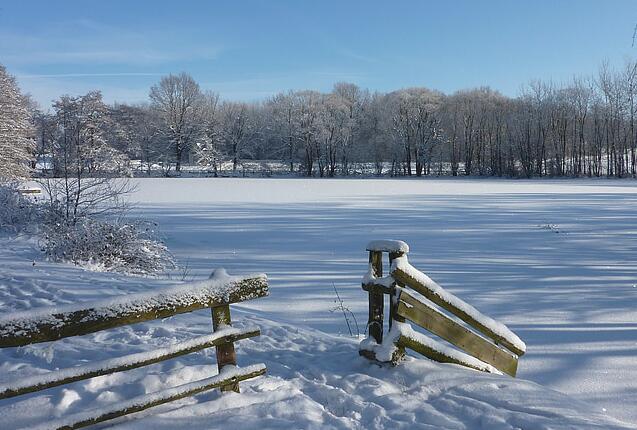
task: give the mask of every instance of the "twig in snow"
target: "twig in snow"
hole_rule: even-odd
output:
[[[341,311],[347,325],[350,336],[354,336],[351,323],[348,314],[350,314],[356,329],[356,337],[360,337],[360,332],[358,324],[355,316],[353,312],[346,306],[344,304],[343,300],[342,300],[334,283],[332,284],[336,297],[335,301],[336,305],[330,312]]]

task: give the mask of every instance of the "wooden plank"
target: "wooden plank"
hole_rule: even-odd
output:
[[[26,188],[22,189],[17,189],[18,193],[23,194],[39,194],[41,193],[41,189],[39,188]]]
[[[233,342],[225,342],[216,346],[216,353],[218,370],[221,375],[223,369],[227,366],[236,366],[237,362],[235,349]],[[212,314],[213,330],[216,332],[231,326],[231,322],[230,305],[225,305],[211,309]],[[233,391],[239,393],[240,391],[238,381],[231,384],[221,386],[221,391]]]
[[[405,291],[402,291],[399,297],[397,312],[400,316],[406,318],[458,347],[476,358],[493,366],[499,370],[514,377],[517,370],[518,360],[516,356],[498,347],[488,340],[483,338]]]
[[[369,304],[369,316],[367,325],[369,334],[378,344],[382,343],[383,336],[384,304],[384,295],[382,292],[369,290],[368,294]],[[382,252],[378,251],[369,251],[369,263],[373,273],[374,277],[378,278],[382,277]]]
[[[397,286],[402,286],[399,281],[395,281],[395,282],[391,289],[390,294],[390,315],[389,326],[391,330],[394,321],[405,322],[405,319],[396,313],[398,302],[397,298],[399,289],[398,290]],[[389,261],[390,267],[392,267],[393,261],[397,258],[399,258],[405,254],[401,252],[389,252]]]
[[[395,323],[404,323],[405,319],[399,315],[397,311],[400,282],[395,280],[390,296],[390,315],[389,326],[391,331]],[[394,356],[392,361],[394,365],[406,355],[405,346],[397,342],[395,343],[396,349],[395,358]],[[394,251],[389,253],[389,264],[391,268],[395,259],[399,258],[405,254],[399,251]]]
[[[452,356],[441,350],[436,349],[426,344],[417,341],[417,340],[402,335],[398,338],[397,345],[398,345],[404,348],[409,348],[418,353],[432,360],[443,363],[451,363],[460,365],[481,371],[485,371],[485,368],[481,368],[471,363]]]
[[[259,329],[250,328],[248,329],[234,329],[226,330],[227,334],[221,331],[212,335],[204,336],[153,351],[151,354],[144,352],[101,361],[48,373],[25,378],[14,383],[0,384],[0,399],[8,398],[95,377],[133,369],[152,364],[222,344],[226,342],[232,342],[260,335]]]
[[[149,408],[194,395],[205,391],[252,378],[265,374],[266,369],[264,364],[249,366],[244,369],[238,369],[225,375],[220,375],[157,392],[144,395],[131,399],[108,405],[96,411],[90,411],[51,421],[39,426],[22,429],[25,430],[45,429],[56,430],[68,430],[81,428],[144,410]]]
[[[425,285],[422,284],[397,266],[392,272],[392,276],[399,282],[413,289],[427,298],[437,305],[443,308],[459,318],[483,334],[493,339],[496,343],[505,347],[514,353],[519,356],[523,355],[525,351],[520,349],[504,337],[495,333],[488,327],[484,325],[461,309],[448,302]]]
[[[148,293],[125,295],[114,299],[86,304],[85,308],[77,310],[73,307],[66,311],[53,307],[52,312],[26,313],[18,313],[0,318],[0,348],[22,346],[29,344],[56,340],[72,336],[83,335],[120,326],[143,322],[212,307],[263,297],[269,295],[267,279],[265,276],[230,281],[221,287],[209,288],[207,282],[193,284],[192,288],[173,287]]]

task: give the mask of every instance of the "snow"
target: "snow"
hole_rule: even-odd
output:
[[[213,267],[226,267],[232,274],[267,273],[272,296],[231,306],[235,327],[260,326],[263,335],[236,343],[239,367],[264,362],[269,374],[241,384],[242,394],[207,392],[111,422],[117,429],[232,428],[374,429],[389,428],[492,429],[630,429],[636,427],[637,365],[637,287],[635,208],[637,191],[632,181],[588,180],[434,180],[169,179],[135,180],[139,188],[133,198],[142,202],[137,214],[158,221],[168,246],[196,280],[207,278]],[[528,344],[516,379],[428,361],[413,353],[399,367],[380,366],[358,356],[359,338],[351,338],[341,314],[333,312],[335,285],[345,305],[354,312],[363,335],[368,296],[359,283],[368,268],[367,242],[378,237],[402,239],[412,246],[408,261],[454,294],[517,332]],[[0,237],[0,313],[26,311],[43,306],[80,306],[82,302],[113,299],[125,294],[146,293],[178,283],[182,274],[174,273],[172,279],[156,279],[92,272],[72,266],[44,261],[35,244],[24,237]],[[204,350],[157,364],[0,401],[3,430],[23,428],[210,377],[216,370],[214,350]],[[210,311],[201,311],[53,342],[0,350],[0,383],[167,346],[211,333]],[[553,224],[561,234],[540,227]]]
[[[366,247],[367,251],[375,251],[394,252],[409,253],[409,245],[403,241],[397,240],[373,240],[368,243]]]
[[[84,365],[58,370],[40,375],[27,376],[7,383],[0,383],[0,396],[8,391],[17,391],[23,388],[39,385],[45,385],[57,381],[73,378],[78,378],[104,370],[121,368],[123,366],[135,366],[135,365],[175,354],[181,351],[193,349],[201,345],[205,345],[227,336],[239,336],[257,330],[257,327],[250,327],[241,329],[229,327],[225,327],[209,335],[202,336],[182,342],[166,347],[120,357],[94,362]]]
[[[362,279],[362,284],[367,285],[380,285],[388,288],[392,287],[395,282],[394,278],[390,275],[382,277],[376,277],[374,272],[374,268],[369,263],[368,270],[365,274]]]
[[[174,387],[161,391],[138,396],[134,398],[122,401],[112,403],[105,407],[73,414],[60,419],[46,422],[39,425],[27,427],[31,430],[54,430],[62,428],[71,428],[74,423],[89,421],[99,416],[115,413],[119,411],[137,407],[160,401],[166,398],[175,397],[192,391],[199,390],[203,391],[208,387],[219,383],[231,378],[235,378],[244,375],[265,370],[265,365],[260,364],[240,368],[233,366],[227,366],[217,375],[201,380]],[[63,409],[67,409],[71,404],[80,399],[79,394],[65,389],[61,404]]]
[[[476,309],[462,300],[446,291],[439,285],[425,274],[411,266],[406,255],[393,260],[391,270],[392,271],[399,269],[410,277],[414,279],[420,284],[424,285],[436,296],[440,297],[441,300],[460,310],[490,330],[508,341],[520,351],[526,351],[526,346],[524,342],[503,324],[481,313]]]

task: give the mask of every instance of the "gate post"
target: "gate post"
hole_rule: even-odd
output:
[[[384,294],[376,289],[372,289],[368,292],[369,298],[369,317],[367,325],[368,327],[369,335],[374,338],[377,343],[381,344],[383,339],[384,299]],[[383,276],[382,259],[382,251],[369,251],[369,263],[374,277],[379,278]]]

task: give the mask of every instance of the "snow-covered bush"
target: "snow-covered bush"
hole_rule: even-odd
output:
[[[97,270],[118,272],[141,275],[153,275],[162,274],[176,267],[174,260],[164,243],[159,240],[155,223],[141,220],[133,221],[121,221],[121,216],[127,207],[117,199],[122,193],[116,182],[105,180],[96,186],[83,186],[84,193],[74,202],[82,205],[70,204],[65,194],[48,194],[52,187],[44,187],[47,197],[39,201],[19,193],[18,183],[0,184],[0,231],[8,231],[12,233],[27,233],[39,236],[41,248],[51,260],[70,262]]]
[[[18,192],[18,186],[13,182],[8,184],[0,185],[0,230],[8,230],[14,232],[19,232],[33,228],[37,220],[38,211],[34,201]]]
[[[176,267],[172,256],[165,245],[157,239],[156,224],[144,221],[130,222],[111,222],[89,217],[83,217],[73,224],[66,223],[63,218],[56,220],[50,218],[44,227],[43,242],[43,249],[49,258],[56,261],[65,261],[99,270],[120,272],[141,275],[151,275],[165,272]]]
[[[11,179],[27,177],[31,173],[29,163],[33,157],[32,153],[34,146],[31,116],[28,99],[20,91],[14,77],[8,74],[4,66],[0,65],[0,183]]]

